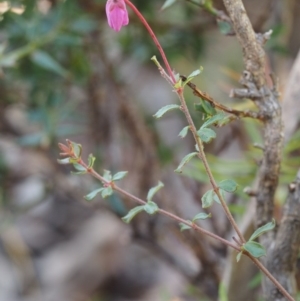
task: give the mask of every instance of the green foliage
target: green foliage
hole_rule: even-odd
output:
[[[200,75],[203,70],[203,67],[199,67],[201,68],[197,69],[190,74],[184,82],[183,85],[183,87],[191,81],[197,76]]]
[[[199,153],[196,152],[192,152],[194,153],[191,153],[185,156],[182,160],[177,168],[176,170],[175,168],[175,172],[180,173],[181,173],[184,166],[194,157]]]
[[[263,256],[267,254],[266,253],[265,249],[260,243],[252,241],[261,235],[275,228],[275,221],[273,218],[272,222],[270,222],[260,227],[253,233],[248,241],[241,247],[242,251],[237,254],[237,261],[239,261],[244,250],[245,251],[246,251],[252,255],[253,257],[258,258]]]
[[[144,209],[147,213],[151,215],[157,212],[159,209],[156,203],[152,202],[153,201],[148,201],[146,205],[144,205]]]
[[[103,178],[107,181],[110,182],[112,181],[112,176],[110,171],[108,170],[104,170]]]
[[[147,197],[147,201],[150,202],[152,201],[152,199],[157,192],[162,188],[164,187],[164,184],[163,183],[159,181],[157,186],[151,188],[148,193]]]
[[[190,127],[188,126],[185,127],[180,131],[179,136],[182,138],[186,137],[186,136],[188,133]]]
[[[266,232],[271,230],[274,229],[276,224],[274,219],[273,218],[272,222],[270,222],[266,224],[265,225],[260,227],[257,229],[256,230],[251,236],[249,240],[249,241],[253,241],[254,240],[258,237]]]
[[[263,256],[266,255],[266,252],[264,247],[260,244],[256,242],[250,241],[249,241],[245,243],[242,248],[253,256],[253,257],[258,258]]]
[[[126,171],[123,171],[119,172],[114,175],[113,174],[112,181],[117,181],[122,179],[129,173]]]
[[[237,185],[235,181],[231,180],[224,180],[219,183],[219,188],[220,188],[228,192],[232,192],[236,191],[237,187]]]
[[[213,139],[216,138],[216,132],[211,129],[207,127],[213,125],[218,126],[220,122],[224,122],[224,119],[227,118],[225,114],[224,116],[224,113],[219,113],[217,114],[212,116],[207,119],[200,128],[197,132],[198,135],[203,142],[208,143]]]
[[[130,210],[127,215],[122,218],[123,221],[127,223],[131,223],[129,222],[139,213],[143,211],[144,211],[149,214],[152,215],[158,212],[159,208],[156,203],[152,201],[152,199],[154,196],[164,185],[163,183],[159,181],[158,185],[150,189],[147,196],[147,203],[144,205],[138,206]]]
[[[157,111],[157,113],[153,115],[156,118],[161,118],[166,112],[177,109],[180,109],[180,106],[175,104],[173,104],[165,106]]]
[[[102,192],[104,188],[103,187],[98,189],[97,189],[91,192],[87,195],[84,197],[87,201],[90,201],[95,198],[98,193]]]
[[[216,138],[216,132],[209,128],[200,128],[197,132],[198,135],[203,142],[208,143],[215,138]]]
[[[144,211],[144,206],[138,206],[134,208],[129,211],[127,215],[122,218],[122,220],[126,223],[130,223],[131,221],[139,212]]]
[[[200,99],[200,103],[199,104],[195,104],[195,110],[200,112],[205,116],[203,117],[207,118],[216,114],[217,114],[217,112],[215,108],[208,102],[202,99]]]
[[[198,214],[193,218],[192,222],[194,222],[198,220],[204,220],[211,217],[212,216],[211,213],[207,214],[203,212],[202,212]]]
[[[192,227],[187,225],[183,223],[181,223],[179,224],[180,228],[180,231],[183,232],[183,231],[191,229]]]

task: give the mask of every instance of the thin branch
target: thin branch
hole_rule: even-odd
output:
[[[274,246],[270,251],[270,255],[267,259],[267,267],[274,277],[275,277],[286,287],[290,294],[294,295],[297,290],[295,279],[296,264],[300,245],[300,172],[299,170],[296,180],[289,185],[289,194],[284,209],[282,220],[278,230]],[[284,300],[278,290],[270,285],[266,285],[269,290],[267,294],[273,300],[280,301]]]
[[[196,143],[198,147],[198,156],[199,158],[203,163],[207,174],[214,191],[217,195],[219,199],[227,217],[233,227],[239,238],[241,242],[245,243],[246,242],[233,217],[221,193],[210,168],[204,151],[204,147],[202,142],[200,138],[197,133],[197,130],[190,114],[183,95],[183,89],[178,89],[177,92],[178,95],[181,103],[181,109],[185,115],[186,118]]]
[[[217,235],[202,228],[194,223],[191,223],[191,222],[181,218],[178,216],[163,209],[159,209],[158,212],[175,220],[186,225],[191,227],[192,228],[196,231],[209,236],[213,238],[218,240],[228,246],[234,249],[238,252],[242,251],[239,247],[227,240]],[[119,187],[113,182],[108,181],[103,178],[105,177],[103,177],[92,168],[88,168],[87,164],[81,159],[77,163],[81,165],[86,169],[89,174],[103,183],[112,187],[112,189],[118,192],[122,195],[125,196],[141,205],[145,205],[148,203],[147,202],[135,196],[130,193]]]
[[[240,248],[241,243],[236,245],[225,239],[215,234],[210,232],[191,222],[181,218],[178,216],[163,209],[158,209],[157,212],[161,214],[171,218],[176,221],[184,224],[192,228],[196,231],[200,233],[211,237],[217,240],[234,249],[238,252],[241,252],[241,246]],[[119,187],[113,182],[107,180],[98,173],[92,168],[90,168],[84,163],[81,158],[77,163],[81,165],[86,168],[87,172],[88,173],[100,181],[105,185],[109,185],[114,190],[134,201],[141,205],[146,205],[147,202],[135,196]],[[251,259],[258,267],[270,280],[280,291],[289,301],[295,301],[284,288],[264,266],[260,261],[252,256],[247,252],[242,252]]]
[[[196,85],[191,82],[186,83],[191,89],[192,90],[194,95],[209,102],[212,106],[219,109],[223,111],[234,115],[240,118],[241,117],[247,117],[256,119],[263,120],[265,119],[265,115],[259,112],[251,111],[242,111],[230,108],[218,102],[205,92],[202,92]],[[188,79],[186,77],[181,75],[180,77],[181,77],[184,82]]]

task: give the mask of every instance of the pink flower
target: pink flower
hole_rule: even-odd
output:
[[[106,4],[106,12],[109,26],[114,30],[118,32],[123,27],[121,26],[126,26],[129,22],[128,14],[124,0],[108,0]]]

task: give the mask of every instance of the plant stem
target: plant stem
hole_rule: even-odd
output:
[[[196,231],[209,236],[217,240],[234,249],[238,252],[242,250],[237,246],[233,243],[217,235],[202,228],[196,224],[182,218],[178,216],[163,209],[159,209],[158,212],[173,219],[177,221],[191,227],[192,228]],[[114,182],[111,182],[106,180],[98,173],[92,168],[88,168],[88,166],[84,163],[82,159],[80,159],[78,163],[79,164],[86,168],[87,172],[95,178],[107,185],[110,185],[112,189],[116,191],[141,205],[145,205],[148,203],[147,202],[137,197],[117,186],[116,186]]]
[[[266,275],[281,292],[289,301],[295,301],[295,300],[287,291],[276,279],[268,270],[258,259],[253,257],[248,253],[243,253],[247,256],[253,261],[262,272]]]
[[[167,59],[163,49],[160,44],[160,43],[157,38],[153,31],[146,20],[136,7],[134,5],[131,1],[127,0],[124,1],[131,7],[131,8],[141,21],[148,31],[155,44],[161,55],[167,69],[170,77],[171,77],[173,84],[177,83],[173,73],[169,63]]]
[[[238,252],[242,251],[240,247],[221,237],[202,228],[195,224],[183,219],[176,215],[163,209],[158,209],[158,212],[161,214],[171,218],[176,221],[184,224],[191,227],[196,231],[203,234],[211,237],[217,240],[234,249]],[[78,164],[82,165],[86,169],[89,174],[103,183],[112,187],[112,189],[116,191],[141,205],[146,205],[147,202],[137,197],[117,186],[116,186],[114,182],[110,182],[106,180],[98,173],[92,168],[88,168],[87,164],[84,163],[82,159],[78,160]],[[289,301],[295,301],[293,298],[284,288],[272,275],[264,266],[260,261],[252,256],[247,252],[243,253],[250,258],[258,267],[273,283]]]
[[[183,89],[182,88],[177,90],[178,95],[181,103],[181,108],[186,118],[189,125],[194,138],[199,149],[198,156],[203,163],[213,189],[217,195],[225,212],[226,215],[237,234],[242,243],[246,242],[235,221],[224,199],[219,190],[219,188],[214,178],[208,163],[204,150],[203,144],[199,136],[198,136],[196,128],[192,119],[185,101],[183,93]]]

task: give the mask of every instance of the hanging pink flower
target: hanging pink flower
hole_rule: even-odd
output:
[[[106,11],[108,23],[110,27],[114,30],[118,32],[123,27],[121,26],[126,26],[129,22],[128,14],[124,0],[108,0],[106,4]]]

